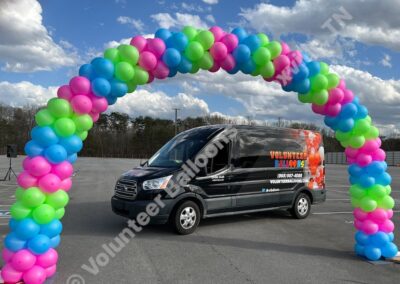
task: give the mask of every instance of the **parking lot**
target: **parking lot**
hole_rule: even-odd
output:
[[[147,226],[118,253],[99,269],[96,277],[80,267],[85,264],[91,267],[90,257],[95,258],[104,251],[103,245],[112,242],[125,226],[125,220],[113,214],[110,205],[114,185],[120,174],[138,164],[139,160],[119,159],[81,158],[76,165],[77,174],[70,195],[71,199],[66,215],[63,220],[64,228],[61,245],[58,250],[61,257],[57,273],[52,283],[255,283],[398,283],[400,279],[400,265],[387,262],[378,262],[373,264],[353,254],[354,234],[352,210],[348,195],[348,185],[346,167],[339,165],[327,165],[327,201],[320,205],[314,206],[311,215],[306,220],[294,220],[284,211],[218,218],[203,220],[195,233],[187,236],[178,236],[167,226]],[[8,230],[7,225],[9,216],[6,212],[14,201],[15,181],[0,182],[0,233],[3,239]],[[389,168],[393,178],[392,193],[397,203],[394,221],[397,227],[396,232],[398,241],[400,234],[400,168]],[[3,155],[0,159],[0,179],[5,173],[8,161]],[[13,161],[16,171],[20,171],[21,157]]]

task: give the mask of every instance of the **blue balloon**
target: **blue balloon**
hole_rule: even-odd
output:
[[[376,183],[381,185],[386,186],[390,184],[391,184],[392,180],[392,178],[389,173],[385,172],[381,174],[376,177]]]
[[[71,163],[72,164],[74,164],[76,161],[78,157],[76,153],[72,154],[67,157],[67,161]]]
[[[364,246],[365,245],[369,244],[369,236],[361,231],[357,231],[357,233],[355,235],[355,239],[357,243]]]
[[[158,29],[155,33],[155,38],[159,38],[163,40],[164,42],[168,40],[168,38],[172,35],[171,31],[168,31],[170,30],[163,28]]]
[[[351,185],[358,184],[359,182],[359,178],[353,176],[349,176],[349,181]]]
[[[235,74],[239,72],[239,66],[237,63],[234,68],[226,72],[230,74]]]
[[[352,176],[356,177],[360,177],[364,172],[362,168],[355,164],[353,164],[348,167],[348,173]]]
[[[393,242],[394,238],[394,234],[395,233],[391,232],[387,234],[390,242]]]
[[[320,63],[316,61],[311,61],[307,63],[307,66],[309,70],[309,77],[313,77],[318,74],[320,73]]]
[[[247,36],[247,32],[242,28],[239,27],[235,28],[234,28],[231,33],[236,35],[238,38],[239,42],[243,41]]]
[[[80,152],[83,146],[83,143],[81,139],[76,135],[73,135],[68,137],[60,139],[60,140],[59,144],[63,147],[64,147],[67,152],[67,155],[69,155]]]
[[[113,77],[114,73],[114,67],[113,63],[109,60],[101,57],[97,57],[92,60],[91,63],[94,71],[97,76],[102,77],[107,79],[111,79]]]
[[[25,248],[26,242],[26,241],[19,238],[17,236],[15,232],[12,232],[8,234],[4,240],[4,244],[7,249],[13,252],[15,252],[24,248]]]
[[[127,84],[118,80],[114,79],[115,80],[112,80],[110,84],[111,86],[111,90],[110,92],[111,96],[118,97],[122,97],[128,92],[128,88]]]
[[[251,52],[249,47],[248,46],[243,44],[239,44],[235,49],[233,52],[233,55],[237,63],[240,64],[245,62],[249,60],[251,56]]]
[[[305,94],[309,92],[310,90],[311,84],[309,79],[307,78],[304,79],[304,80],[296,82],[292,82],[292,87],[293,91],[295,91],[301,94]]]
[[[361,256],[365,256],[364,251],[365,251],[365,247],[364,246],[359,244],[355,244],[354,248],[354,252],[355,251],[357,255]]]
[[[324,122],[326,125],[334,130],[337,130],[338,125],[339,121],[338,117],[334,117],[326,116],[325,115]]]
[[[342,118],[353,118],[357,113],[357,106],[355,104],[351,103],[346,103],[348,104],[343,105],[341,111],[339,115]]]
[[[338,124],[338,129],[343,132],[347,132],[351,131],[354,127],[355,124],[354,119],[350,118],[346,118],[348,119],[341,119]]]
[[[32,140],[28,141],[30,142],[27,142],[24,148],[25,153],[30,157],[35,157],[43,154],[44,148],[39,145],[36,141]]]
[[[66,149],[62,146],[58,144],[48,147],[45,151],[44,154],[47,160],[54,164],[58,164],[64,161],[67,157],[67,153]]]
[[[287,92],[289,92],[294,91],[293,82],[290,83],[282,86],[282,89]]]
[[[61,240],[60,235],[58,235],[50,239],[50,244],[52,248],[55,248],[59,246]]]
[[[106,97],[108,104],[108,105],[112,105],[116,103],[118,98],[113,96],[108,96]]]
[[[394,243],[390,242],[386,244],[386,245],[382,247],[381,251],[383,256],[387,258],[392,258],[397,255],[398,251],[398,249],[396,245]]]
[[[79,70],[79,75],[85,77],[90,80],[96,79],[97,75],[94,71],[94,69],[92,65],[90,64],[85,64],[81,66]]]
[[[189,42],[189,41],[186,35],[182,32],[176,32],[178,33],[174,33],[171,37],[170,36],[166,42],[166,46],[169,48],[173,48],[176,49],[181,52],[185,50]]]
[[[173,48],[167,48],[163,55],[162,59],[163,61],[168,67],[173,68],[177,67],[180,64],[181,60],[181,54],[177,49]]]
[[[100,97],[106,97],[110,94],[111,90],[111,86],[108,80],[104,78],[98,77],[92,81],[92,90],[94,94]]]
[[[10,227],[11,231],[15,231],[17,227],[20,222],[21,221],[16,220],[13,218],[12,217],[9,221],[9,229]]]
[[[29,240],[27,246],[30,251],[35,254],[42,254],[48,251],[51,247],[51,245],[50,238],[45,235],[41,234],[39,234]]]
[[[40,226],[32,219],[31,218],[27,218],[20,221],[15,231],[15,232],[19,239],[26,240],[32,238],[38,234],[40,230]]]
[[[40,146],[44,147],[48,147],[50,146],[58,143],[59,139],[58,137],[52,128],[48,126],[40,127],[42,126],[37,126],[32,129],[31,134],[33,140],[37,142]]]
[[[303,60],[306,64],[307,63],[313,60],[311,58],[306,52],[302,52]]]
[[[61,234],[63,228],[62,223],[57,219],[55,219],[49,223],[45,224],[40,226],[40,234],[42,234],[48,236],[50,239],[56,236]]]
[[[387,234],[383,232],[379,231],[378,232],[369,236],[369,238],[370,244],[371,244],[378,247],[382,247],[389,243],[389,238]]]
[[[367,175],[368,174],[363,174],[359,179],[360,185],[364,188],[368,188],[372,186],[376,183],[375,178],[372,177]]]
[[[365,106],[361,105],[358,105],[357,113],[355,117],[356,120],[365,118],[368,114],[368,110]]]
[[[178,67],[178,71],[181,73],[185,74],[190,72],[192,70],[192,66],[193,66],[190,60],[189,60],[184,56],[182,56],[181,61]]]
[[[367,166],[365,168],[366,173],[372,176],[378,176],[385,172],[385,163],[387,168],[387,164],[385,162],[373,161]]]
[[[381,250],[378,248],[370,245],[366,245],[365,248],[364,252],[366,257],[370,260],[371,260],[375,261],[380,259],[382,255]]]
[[[307,78],[308,78],[309,74],[309,71],[307,65],[303,63],[299,64],[296,69],[295,67],[293,70],[293,82],[298,82],[302,81]]]
[[[261,42],[258,36],[256,35],[249,35],[244,39],[242,43],[248,46],[251,51],[251,52],[255,52],[261,45]]]
[[[170,68],[170,73],[169,71],[168,77],[172,77],[171,78],[175,76],[176,76],[176,75],[178,71],[178,69],[176,68]]]
[[[256,65],[251,58],[250,59],[240,64],[240,70],[245,74],[250,74],[254,72],[256,68]]]

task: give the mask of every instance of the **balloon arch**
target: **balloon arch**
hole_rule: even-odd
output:
[[[89,131],[102,113],[120,97],[135,90],[137,86],[151,83],[155,79],[165,79],[180,73],[197,73],[200,69],[215,72],[222,69],[233,75],[239,71],[254,76],[261,76],[267,81],[278,81],[285,91],[297,91],[299,102],[311,104],[313,112],[325,116],[324,121],[332,129],[345,150],[349,165],[351,202],[354,208],[355,252],[371,260],[395,256],[398,250],[394,242],[394,225],[392,221],[394,201],[391,197],[391,176],[386,172],[385,153],[381,148],[378,129],[373,125],[367,110],[346,86],[345,81],[329,71],[327,63],[313,61],[300,51],[291,50],[285,42],[270,41],[266,34],[247,34],[243,28],[236,28],[230,33],[224,32],[219,26],[206,30],[201,30],[186,26],[181,32],[172,32],[166,29],[158,29],[153,40],[139,36],[133,37],[130,43],[107,49],[102,57],[96,58],[80,67],[78,76],[72,78],[68,84],[60,87],[56,97],[48,101],[47,106],[35,115],[36,124],[31,133],[32,139],[24,146],[27,157],[23,162],[23,172],[18,175],[18,187],[15,195],[17,200],[11,208],[10,232],[5,239],[2,254],[5,265],[2,270],[2,277],[8,284],[22,280],[29,284],[42,283],[56,272],[58,255],[55,249],[59,244],[62,227],[61,220],[69,200],[68,193],[72,184],[73,165]]]

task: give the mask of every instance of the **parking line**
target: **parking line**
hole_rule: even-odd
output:
[[[354,212],[350,211],[344,211],[340,212],[341,211],[337,212],[315,212],[311,214],[318,215],[327,215],[342,214],[351,214]],[[400,210],[394,210],[393,212],[397,213],[400,212]]]
[[[333,199],[327,198],[326,201],[348,201],[351,199]]]

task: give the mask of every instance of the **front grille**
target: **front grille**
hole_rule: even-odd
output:
[[[122,198],[129,199],[135,199],[137,194],[137,182],[133,180],[125,179],[122,179],[118,180],[116,185],[115,188],[115,195]]]

